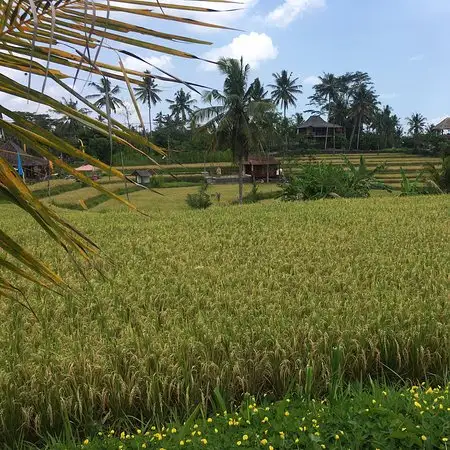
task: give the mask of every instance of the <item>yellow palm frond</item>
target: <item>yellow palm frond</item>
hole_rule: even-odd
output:
[[[102,0],[0,0],[0,67],[22,71],[28,74],[27,81],[22,83],[0,71],[0,93],[35,102],[82,124],[115,142],[143,154],[153,162],[152,152],[164,154],[164,150],[112,118],[107,104],[106,112],[92,104],[74,88],[80,73],[119,80],[126,83],[133,105],[138,108],[131,85],[143,83],[143,78],[148,75],[136,70],[127,69],[118,55],[116,65],[105,59],[103,49],[109,54],[123,55],[145,61],[140,55],[123,49],[123,44],[139,49],[191,59],[202,59],[175,46],[181,43],[209,45],[209,41],[161,31],[168,21],[202,27],[227,28],[185,16],[188,12],[203,13],[215,12],[214,3],[230,3],[230,10],[237,8],[233,1],[221,0],[199,0],[195,6],[147,0],[118,0],[113,3]],[[66,250],[86,258],[98,252],[98,248],[88,237],[65,221],[52,209],[36,198],[8,162],[0,156],[0,197],[26,211],[48,234],[55,242]],[[62,154],[83,160],[112,175],[125,179],[121,172],[91,156],[4,106],[0,104],[0,128],[67,173],[133,208],[132,204],[106,189],[100,184],[78,172],[56,155]],[[64,287],[64,282],[55,271],[0,229],[0,266],[6,274],[13,273],[18,276],[46,287],[55,286]],[[95,119],[46,94],[45,87],[49,79],[105,120]],[[6,275],[0,277],[0,296],[14,297],[20,291]],[[160,69],[150,76],[168,82],[181,82],[194,88],[198,85],[180,79]],[[148,27],[137,26],[118,18],[125,13],[147,17]],[[36,89],[36,82],[42,79],[42,89]],[[138,111],[139,121],[143,122]]]

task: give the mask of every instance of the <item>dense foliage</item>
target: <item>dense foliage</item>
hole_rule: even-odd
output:
[[[298,175],[290,176],[282,186],[283,190],[281,198],[286,201],[323,199],[329,197],[368,197],[371,189],[387,187],[374,176],[385,167],[381,164],[373,169],[368,170],[365,160],[361,155],[359,165],[355,165],[347,158],[344,159],[345,165],[340,165],[324,162],[320,162],[317,164],[307,164],[302,166]]]

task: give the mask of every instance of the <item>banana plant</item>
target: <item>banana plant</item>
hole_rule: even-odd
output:
[[[7,69],[0,72],[0,93],[39,104],[107,137],[112,145],[114,141],[144,155],[153,163],[152,152],[164,154],[164,150],[126,127],[111,116],[112,105],[106,102],[104,111],[88,100],[75,85],[86,78],[91,81],[96,78],[104,86],[110,86],[109,80],[121,81],[125,83],[142,126],[143,122],[132,86],[142,86],[146,77],[170,83],[181,83],[193,90],[203,86],[185,81],[147,62],[138,52],[143,50],[196,60],[201,59],[195,55],[176,48],[175,43],[211,45],[207,40],[161,31],[155,25],[170,22],[203,27],[227,28],[210,23],[189,18],[184,14],[216,12],[210,6],[217,2],[228,3],[228,0],[211,0],[189,5],[147,0],[121,0],[114,2],[99,0],[0,0],[0,68]],[[107,173],[126,180],[124,173],[96,159],[50,132],[27,120],[3,104],[0,107],[0,130],[31,148],[55,166],[83,182],[134,208],[132,204],[75,170],[58,156],[62,154],[77,159],[81,159]],[[88,259],[99,250],[92,240],[61,217],[51,208],[38,200],[8,162],[0,156],[0,197],[24,210],[42,227],[55,242],[67,251]],[[2,230],[0,224],[0,296],[15,298],[19,289],[11,278],[18,276],[46,287],[64,287],[65,283],[55,271]],[[51,82],[84,107],[79,110],[47,93],[47,87]],[[150,74],[125,68],[123,57],[132,58],[149,65]],[[131,20],[118,20],[123,13],[137,17],[146,17],[147,27],[133,25]],[[25,83],[8,73],[10,68],[27,74]],[[110,63],[112,54],[117,63]],[[89,116],[85,108],[94,113]]]

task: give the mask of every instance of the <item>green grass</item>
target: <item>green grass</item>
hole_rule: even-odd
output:
[[[392,197],[285,204],[279,202],[196,211],[172,211],[154,207],[151,217],[111,208],[102,214],[91,212],[64,212],[64,216],[93,238],[104,251],[104,257],[95,263],[100,272],[83,265],[85,278],[62,252],[54,248],[34,223],[15,207],[0,205],[0,227],[50,263],[73,288],[61,296],[27,284],[22,286],[39,320],[14,302],[1,302],[0,355],[0,442],[10,442],[23,436],[29,439],[64,432],[69,420],[74,431],[87,432],[104,423],[115,427],[132,417],[157,423],[187,416],[199,403],[205,407],[214,403],[213,389],[218,388],[226,405],[241,401],[245,392],[278,399],[305,386],[308,366],[314,367],[310,393],[319,396],[335,384],[333,347],[342,346],[342,369],[338,379],[344,383],[372,378],[440,381],[446,379],[450,366],[448,275],[450,240],[448,221],[448,196],[406,198]],[[237,195],[233,185],[229,197]]]
[[[222,450],[243,448],[260,449],[381,449],[385,450],[402,448],[447,449],[450,441],[450,403],[449,386],[432,388],[424,386],[396,389],[385,386],[374,385],[366,391],[354,386],[336,401],[324,400],[312,401],[294,396],[272,404],[267,398],[260,404],[250,397],[245,398],[241,405],[232,411],[217,408],[218,412],[202,418],[199,414],[186,424],[175,422],[163,425],[150,423],[113,429],[103,429],[95,434],[78,441],[84,449],[96,450],[177,448]],[[70,441],[49,446],[53,449],[74,449],[80,447]]]

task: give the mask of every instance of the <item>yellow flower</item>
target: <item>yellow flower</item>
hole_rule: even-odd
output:
[[[262,439],[260,442],[260,444],[264,446],[265,445],[266,445],[268,441],[266,440],[268,439]]]
[[[202,434],[201,431],[197,431],[197,435],[200,436]]]
[[[212,423],[213,421],[213,419],[212,418],[208,418],[207,421],[208,423]]]
[[[443,441],[441,442],[448,442],[448,438],[447,437],[443,437],[441,440]]]
[[[142,432],[140,429],[137,429],[136,431],[139,436]]]
[[[243,439],[242,437],[243,441],[247,441],[249,439],[248,435],[244,434],[246,435],[243,435]]]
[[[103,433],[102,432],[98,432],[98,434],[99,436],[103,436]]]
[[[262,421],[260,422],[263,423],[267,423],[269,421],[268,417],[264,417]]]
[[[427,439],[428,438],[424,435],[422,435],[421,438],[422,441],[426,441]]]
[[[433,393],[433,390],[430,386],[425,392],[425,394],[429,394]]]
[[[147,448],[147,447],[146,443],[143,443],[141,447],[143,448]]]
[[[324,449],[326,449],[326,445],[325,444],[321,444],[321,448]]]
[[[185,444],[185,443],[182,439],[179,444],[180,446],[184,446]]]
[[[218,433],[218,429],[216,427],[214,430],[215,433]]]
[[[120,439],[125,439],[125,432],[122,431],[120,435]]]
[[[241,446],[242,442],[241,441],[237,441],[236,444],[237,446]]]
[[[289,411],[285,411],[284,415],[287,417],[288,415],[289,417]]]
[[[203,440],[202,438],[200,442],[204,445],[207,445],[207,441],[208,443],[207,439],[203,438]]]
[[[269,450],[274,450],[274,447],[270,445],[269,448]]]
[[[171,431],[172,434],[174,434],[178,431],[177,430],[176,428],[172,428]]]
[[[110,429],[110,433],[112,436],[115,432],[115,431],[113,428],[111,431]]]
[[[340,437],[337,433],[335,436],[335,440],[339,440],[340,438]]]
[[[198,427],[198,424],[196,424],[192,427],[195,429],[199,428]]]
[[[386,391],[382,391],[382,393],[385,397],[386,396],[388,395]]]
[[[128,434],[124,437],[126,437],[126,439],[130,439],[132,437]]]
[[[299,440],[297,437],[294,442],[297,443],[299,442]]]
[[[83,445],[88,445],[89,443],[89,439],[85,439],[83,442]]]
[[[422,408],[421,404],[419,402],[415,401],[414,404],[414,406],[420,409],[421,408]]]

